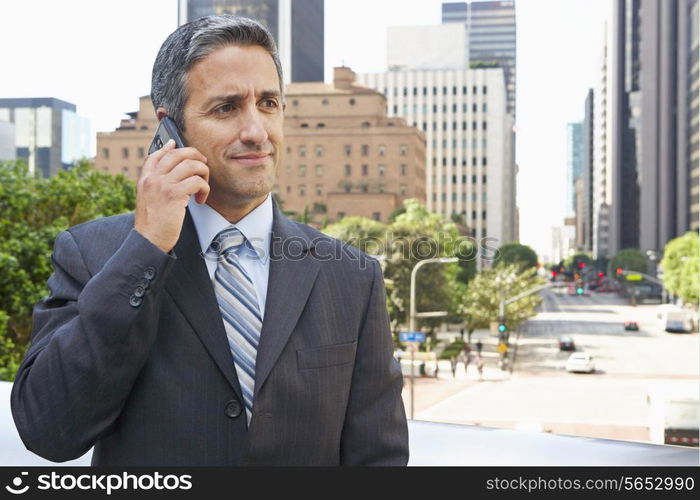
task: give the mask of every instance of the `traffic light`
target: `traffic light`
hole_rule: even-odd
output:
[[[616,269],[616,273],[618,276],[623,274],[623,269],[619,267]]]
[[[578,262],[578,268],[581,269],[585,268],[585,262]]]
[[[598,278],[602,278],[604,277],[604,273],[600,272],[598,272]]]
[[[576,291],[578,295],[582,295],[584,292],[584,288],[581,286],[579,286]]]
[[[502,323],[499,323],[498,328],[499,333],[503,333],[507,332],[507,327],[505,323],[504,322],[500,322]]]

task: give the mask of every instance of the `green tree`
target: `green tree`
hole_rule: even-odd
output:
[[[699,282],[698,284],[700,240],[698,233],[688,231],[685,235],[673,239],[667,243],[664,249],[664,256],[662,262],[664,287],[674,294],[679,296],[683,302],[697,306],[699,298],[698,294]]]
[[[624,249],[618,252],[610,261],[610,267],[612,271],[611,276],[616,276],[616,269],[620,268],[629,271],[636,271],[646,273],[648,269],[647,259],[644,253],[637,249]]]
[[[48,293],[46,282],[52,271],[50,258],[55,238],[61,230],[97,217],[112,215],[132,210],[135,205],[135,194],[134,183],[120,175],[114,176],[98,172],[86,161],[67,171],[63,171],[52,177],[46,178],[30,175],[24,161],[0,163],[0,213],[4,214],[0,222],[0,321],[0,378],[12,379],[18,363],[28,343],[31,332],[33,305]]]
[[[511,242],[503,245],[498,249],[494,262],[494,266],[512,264],[518,264],[521,270],[536,267],[538,262],[538,258],[536,253],[531,247],[517,243]]]
[[[519,264],[505,264],[481,272],[470,283],[460,311],[466,322],[469,334],[478,328],[489,328],[490,322],[498,320],[500,300],[505,300],[544,284],[544,279],[536,276],[527,270],[521,271]],[[536,315],[536,307],[543,301],[538,294],[532,294],[505,306],[506,324],[512,332],[518,325]]]

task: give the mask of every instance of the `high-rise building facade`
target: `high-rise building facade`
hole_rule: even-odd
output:
[[[407,70],[358,75],[358,83],[381,92],[386,96],[389,116],[403,117],[408,123],[422,130],[426,138],[426,176],[427,208],[448,218],[456,215],[462,218],[474,237],[496,237],[499,245],[516,240],[515,165],[513,159],[513,118],[507,113],[503,73],[501,68],[469,70]]]
[[[580,226],[582,233],[580,238],[582,242],[581,251],[589,252],[593,252],[593,208],[594,204],[593,191],[594,162],[595,152],[594,140],[595,136],[594,105],[595,95],[593,89],[589,89],[585,102],[585,106],[582,135],[582,139],[583,145],[582,156],[583,171],[582,198],[579,212],[577,208],[576,218],[581,220]]]
[[[442,3],[442,23],[461,23],[466,26],[467,32],[468,58],[471,68],[487,65],[495,64],[503,68],[506,81],[507,103],[507,112],[515,117],[516,113],[516,21],[515,0],[507,1],[490,1],[452,2]]]
[[[7,121],[0,121],[0,161],[14,160],[16,159],[15,136],[14,125]]]
[[[425,205],[425,139],[423,133],[400,118],[387,118],[385,96],[374,90],[355,85],[355,75],[349,67],[334,68],[334,84],[315,83],[293,83],[286,86],[285,139],[284,160],[279,169],[275,191],[285,211],[307,214],[309,222],[320,224],[339,220],[345,216],[360,216],[386,222],[393,211],[402,206],[405,199],[415,198]]]
[[[251,18],[260,22],[268,28],[277,42],[285,83],[293,82],[324,81],[324,0],[178,0],[178,21],[180,25],[204,16],[219,14],[228,14]]]
[[[577,179],[583,178],[583,152],[584,148],[583,137],[583,122],[573,122],[567,124],[567,178],[566,201],[566,208],[567,216],[573,216],[576,212],[576,206],[577,204],[575,186]]]
[[[685,38],[684,43],[687,47],[686,60],[687,76],[684,84],[686,88],[687,102],[687,149],[686,153],[688,174],[688,225],[691,230],[698,231],[700,227],[700,83],[700,53],[699,44],[700,22],[700,2],[696,0],[688,0],[686,6],[688,12],[685,27]]]
[[[37,172],[46,177],[53,175],[60,171],[71,167],[79,160],[91,157],[91,132],[90,121],[76,114],[76,105],[54,98],[0,98],[0,120],[14,124],[14,134],[16,157],[26,159],[30,172]]]

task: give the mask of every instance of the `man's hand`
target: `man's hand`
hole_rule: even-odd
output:
[[[185,214],[185,210],[191,195],[195,194],[195,200],[200,204],[205,202],[209,193],[209,169],[206,164],[207,160],[199,151],[191,147],[175,149],[175,142],[171,139],[164,147],[148,156],[144,163],[142,174],[137,184],[135,220],[135,229],[142,235],[165,252],[171,251],[179,238]]]

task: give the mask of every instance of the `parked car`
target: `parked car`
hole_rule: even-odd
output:
[[[590,354],[584,353],[572,353],[569,357],[566,363],[566,368],[567,372],[579,372],[590,373],[594,372],[595,368],[593,358]]]
[[[624,329],[630,331],[637,331],[639,330],[639,326],[637,322],[635,321],[625,321],[624,324]]]
[[[562,351],[575,351],[575,345],[574,341],[571,337],[567,336],[561,336],[559,339],[559,349]]]

